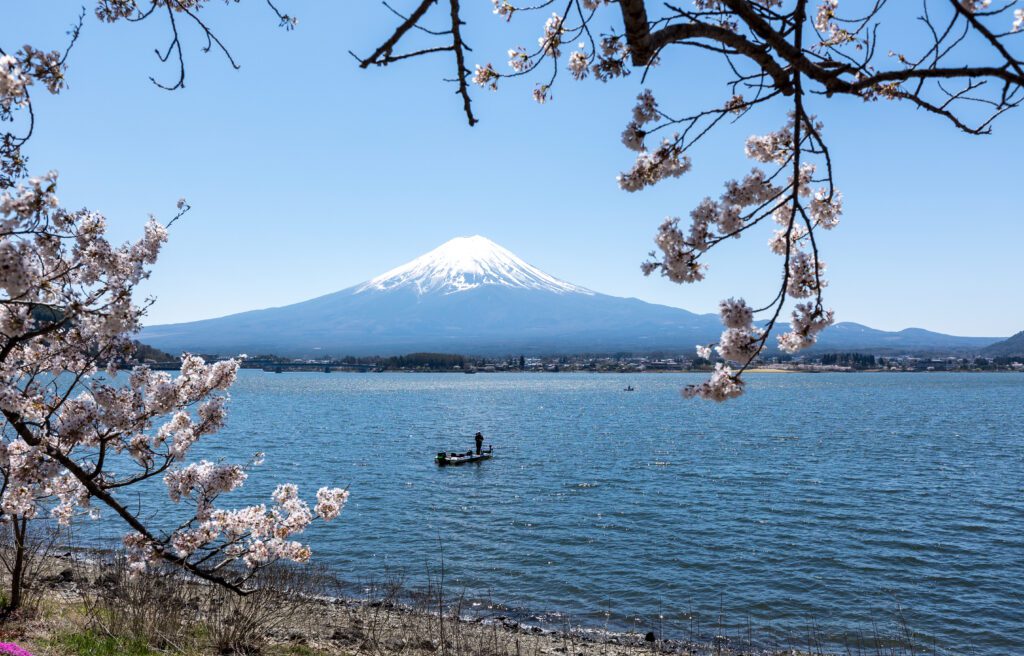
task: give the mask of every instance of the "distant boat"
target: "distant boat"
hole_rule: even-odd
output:
[[[635,391],[635,388],[632,386],[630,385],[623,389],[625,390],[622,391],[630,392]]]
[[[435,462],[440,466],[457,465],[473,462],[479,462],[493,458],[493,446],[490,446],[479,454],[472,451],[464,453],[458,453],[438,452],[435,458]]]

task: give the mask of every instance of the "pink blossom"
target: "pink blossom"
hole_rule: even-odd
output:
[[[13,643],[0,643],[0,654],[11,656],[33,656],[30,652]]]
[[[740,396],[743,392],[743,381],[736,376],[732,369],[721,363],[717,363],[710,379],[700,384],[687,386],[682,392],[684,398],[701,398],[719,402]]]

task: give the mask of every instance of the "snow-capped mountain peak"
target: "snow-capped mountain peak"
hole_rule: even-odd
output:
[[[452,239],[433,250],[405,264],[372,279],[355,289],[356,294],[371,291],[388,291],[401,288],[413,288],[420,294],[435,293],[452,294],[490,285],[546,291],[560,294],[573,293],[593,295],[593,291],[555,278],[528,264],[506,249],[484,237],[478,235]]]

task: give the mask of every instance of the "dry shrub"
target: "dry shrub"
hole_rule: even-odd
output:
[[[365,598],[349,613],[349,626],[336,628],[334,638],[347,643],[360,653],[368,653],[377,656],[395,656],[436,653],[445,656],[525,656],[539,649],[541,643],[533,641],[532,650],[520,645],[519,634],[505,627],[500,616],[496,615],[491,604],[469,605],[461,594],[450,599],[446,594],[443,578],[429,578],[425,588],[413,589],[406,587],[402,576],[391,576],[379,581],[371,581],[362,585]]]
[[[317,570],[274,565],[261,570],[253,580],[254,592],[244,595],[199,581],[171,567],[156,567],[142,573],[131,573],[123,556],[118,555],[109,563],[102,566],[93,586],[83,595],[91,628],[98,633],[119,638],[141,641],[155,648],[168,651],[231,654],[252,654],[260,652],[271,640],[284,634],[301,635],[316,613],[310,612],[323,588],[322,579]]]
[[[202,620],[205,624],[208,644],[211,649],[222,654],[256,654],[272,639],[300,638],[308,633],[325,587],[325,579],[320,570],[277,564],[261,570],[253,580],[254,591],[243,596],[217,586],[207,586],[202,607]]]
[[[101,566],[94,585],[82,596],[91,627],[99,633],[115,637],[142,641],[156,648],[183,651],[194,644],[197,635],[193,629],[204,591],[201,587],[190,583],[178,572],[169,568],[154,568],[140,575],[131,572],[123,555],[116,555],[113,560]]]
[[[23,549],[22,601],[20,612],[27,614],[35,614],[45,588],[43,584],[47,579],[58,580],[67,573],[61,568],[54,568],[55,554],[62,544],[66,544],[67,537],[54,522],[47,519],[31,519],[27,521]],[[15,540],[12,520],[0,523],[0,602],[0,606],[6,606],[12,583],[12,575],[15,565]]]
[[[352,631],[344,637],[358,645],[358,650],[379,656],[390,655],[400,655],[412,646],[414,636],[428,636],[424,619],[409,612],[404,579],[400,576],[386,576],[380,580],[369,580],[362,585],[365,597],[352,614]]]

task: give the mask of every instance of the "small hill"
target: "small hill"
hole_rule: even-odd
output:
[[[981,354],[988,357],[1024,356],[1024,330],[1007,339],[988,346],[981,350]]]
[[[134,358],[141,362],[148,360],[152,360],[158,362],[168,362],[178,360],[176,356],[170,354],[138,341],[134,341],[135,347]]]

